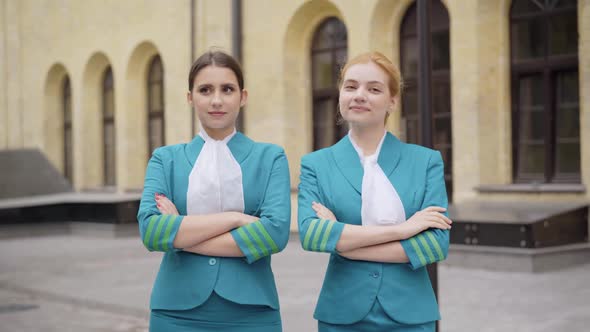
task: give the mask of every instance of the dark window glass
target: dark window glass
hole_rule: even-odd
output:
[[[115,113],[114,90],[113,74],[110,66],[105,71],[103,78],[102,100],[103,118],[103,146],[104,168],[104,185],[109,186],[116,186],[116,154],[115,145],[116,141],[115,132]]]
[[[337,84],[340,70],[347,60],[347,34],[345,25],[337,18],[329,18],[322,22],[314,34],[311,51],[311,58],[313,105],[313,150],[331,146],[348,132],[345,124],[338,124],[338,88]]]
[[[452,148],[450,70],[449,29],[449,17],[446,9],[440,0],[432,0],[430,8],[430,16],[431,22],[430,35],[431,45],[432,111],[433,147],[441,152],[445,165],[445,179],[449,200],[452,196]],[[400,35],[401,70],[404,81],[404,88],[402,96],[402,120],[407,142],[421,144],[421,119],[418,109],[418,98],[424,98],[418,95],[417,86],[418,66],[417,13],[415,2],[408,9],[402,21]]]
[[[513,114],[513,139],[514,181],[522,183],[533,182],[553,183],[580,182],[580,155],[578,61],[577,2],[561,0],[520,0],[513,2],[511,10],[511,37],[512,53],[511,57]]]
[[[164,128],[165,124],[164,119],[164,75],[162,62],[160,56],[156,55],[151,61],[148,68],[147,86],[148,126],[148,158],[151,157],[152,152],[158,147],[162,146],[166,143],[164,137],[165,133]]]
[[[72,126],[72,112],[71,89],[69,77],[64,78],[63,88],[62,103],[63,103],[64,133],[64,176],[73,184],[73,163]]]

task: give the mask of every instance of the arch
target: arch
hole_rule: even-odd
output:
[[[58,170],[65,174],[65,165],[64,161],[65,157],[64,140],[64,112],[63,97],[65,81],[69,79],[70,75],[64,65],[60,63],[56,63],[51,66],[47,74],[45,82],[44,95],[43,130],[43,150],[48,158]]]
[[[74,171],[74,175],[80,185],[81,188],[94,188],[103,186],[104,163],[103,158],[103,137],[102,128],[103,120],[102,99],[103,81],[105,72],[109,67],[113,68],[113,78],[116,90],[117,84],[117,74],[106,55],[101,52],[95,52],[89,59],[84,69],[82,79],[82,99],[81,107],[75,111],[74,117],[79,120],[75,121],[74,130],[74,140],[81,143],[75,145],[74,154],[80,156],[79,165]]]
[[[312,141],[313,133],[312,118],[311,67],[309,53],[314,33],[321,22],[328,17],[337,17],[347,26],[341,12],[332,2],[324,0],[312,0],[300,6],[288,23],[284,43],[283,73],[284,73],[285,108],[289,110],[286,115],[286,137],[297,137],[300,143],[287,147],[287,153],[290,157],[292,170],[298,170],[298,162],[304,154],[312,151]],[[292,183],[297,183],[298,171],[291,172]]]
[[[128,142],[125,153],[126,164],[125,177],[127,182],[126,186],[130,188],[141,188],[145,172],[146,162],[150,156],[148,153],[148,123],[147,82],[149,70],[149,65],[155,56],[160,56],[163,68],[166,68],[165,60],[153,42],[149,41],[143,41],[134,48],[128,60],[125,75],[125,113],[121,115],[121,121],[125,124],[121,139]],[[164,87],[166,85],[166,74],[163,78]],[[170,123],[170,121],[165,121],[165,123]],[[166,133],[171,130],[165,130]]]
[[[400,67],[400,32],[402,21],[408,9],[416,0],[401,0],[397,1],[383,0],[379,0],[374,8],[370,25],[370,44],[371,50],[379,51],[391,59],[393,63]],[[401,112],[400,103],[398,103],[394,116],[390,116],[387,124],[387,128],[396,134],[400,135],[401,129]],[[448,7],[448,0],[440,0],[445,6],[450,18],[451,12]]]

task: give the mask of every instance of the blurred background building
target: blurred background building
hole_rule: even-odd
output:
[[[199,127],[186,102],[188,72],[193,59],[214,46],[237,56],[242,62],[250,98],[241,121],[241,129],[254,140],[272,142],[285,147],[290,163],[293,189],[298,185],[299,161],[304,154],[335,143],[348,130],[337,124],[338,71],[348,57],[371,50],[381,51],[401,67],[405,87],[399,109],[386,126],[404,141],[420,143],[420,118],[417,111],[416,73],[418,67],[416,5],[413,0],[247,0],[175,0],[78,1],[74,0],[1,0],[0,5],[1,22],[0,93],[0,150],[38,148],[78,191],[140,192],[147,162],[155,147],[189,141]],[[434,147],[443,153],[449,197],[455,204],[472,200],[557,203],[590,200],[590,165],[590,0],[431,0],[433,130]]]

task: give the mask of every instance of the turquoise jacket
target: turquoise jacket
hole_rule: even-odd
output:
[[[331,147],[308,154],[302,158],[298,202],[298,223],[301,242],[304,250],[332,253],[314,316],[318,320],[334,324],[351,324],[364,319],[377,297],[388,315],[402,324],[419,324],[440,319],[437,303],[425,265],[446,259],[449,243],[449,231],[431,229],[401,242],[410,263],[383,263],[349,260],[337,254],[336,246],[345,224],[361,225],[361,200],[363,169],[358,155],[347,135]],[[441,153],[419,146],[404,143],[388,132],[378,158],[378,163],[397,191],[402,201],[407,219],[416,212],[430,206],[448,207]],[[320,202],[334,213],[336,221],[318,219],[311,207],[313,201]]]
[[[290,182],[288,164],[283,149],[275,145],[255,142],[238,132],[227,144],[242,171],[245,213],[260,218],[257,222],[232,230],[231,234],[245,256],[241,258],[212,257],[186,252],[173,247],[173,242],[186,211],[186,203],[189,175],[204,144],[203,139],[198,136],[189,143],[167,146],[156,149],[148,164],[138,217],[141,239],[149,251],[164,251],[164,256],[152,291],[150,308],[155,309],[182,310],[196,307],[208,299],[212,291],[231,301],[242,304],[267,305],[275,309],[280,308],[269,256],[280,251],[287,245],[290,228]],[[156,206],[155,193],[160,193],[172,200],[179,212],[179,216],[161,215]]]

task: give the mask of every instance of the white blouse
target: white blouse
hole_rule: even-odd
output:
[[[365,157],[362,150],[355,142],[349,132],[348,136],[352,144],[359,156],[364,172],[362,183],[362,191],[361,195],[362,205],[361,209],[362,225],[395,225],[406,221],[406,217],[404,207],[398,194],[394,187],[381,168],[378,163],[378,157],[387,133],[385,132],[374,154]]]
[[[232,211],[240,212],[244,212],[244,201],[242,179],[242,172],[240,166],[231,153],[227,145],[230,139],[236,134],[236,130],[231,134],[222,140],[216,140],[208,136],[206,132],[201,128],[199,134],[205,142],[199,155],[189,176],[187,196],[187,215],[199,215]]]

